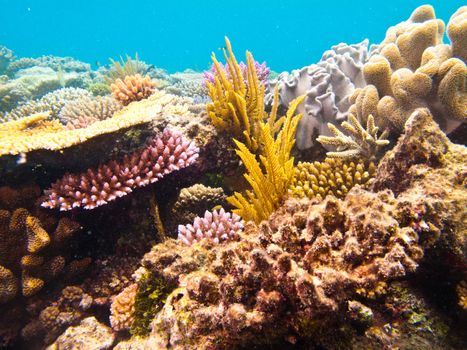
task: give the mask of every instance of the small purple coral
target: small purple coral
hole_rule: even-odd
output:
[[[270,70],[269,66],[268,68],[265,62],[261,63],[254,61],[255,70],[257,74],[259,80],[265,87],[269,80]],[[216,70],[214,63],[209,70],[203,73],[205,80],[213,84],[215,83],[215,78],[218,74]],[[247,84],[248,76],[247,66],[244,62],[240,62],[239,65],[245,83]],[[227,78],[230,79],[230,72],[228,66],[220,63],[220,67],[225,73]]]
[[[171,172],[184,168],[195,162],[199,155],[199,149],[196,145],[183,137],[181,132],[165,129],[161,135],[153,138],[145,148],[126,156],[120,161],[113,160],[106,164],[99,165],[98,169],[89,169],[85,172],[78,174],[65,174],[63,178],[52,184],[51,188],[45,191],[48,198],[41,204],[44,208],[59,208],[63,211],[70,210],[76,207],[82,207],[86,209],[93,209],[132,192],[134,188],[145,186],[158,180]]]
[[[215,210],[211,212],[206,210],[204,217],[196,217],[192,225],[191,224],[178,226],[178,239],[188,246],[205,238],[210,238],[216,243],[236,239],[239,231],[243,230],[244,226],[243,220],[237,214],[226,212],[222,207],[219,212]]]

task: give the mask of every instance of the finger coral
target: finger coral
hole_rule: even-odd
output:
[[[72,261],[67,261],[65,252],[60,252],[60,247],[71,239],[81,228],[79,224],[67,218],[62,218],[58,221],[54,218],[46,215],[42,212],[38,212],[34,215],[21,205],[31,206],[28,200],[34,202],[39,193],[39,189],[34,187],[25,188],[21,190],[14,190],[7,187],[1,187],[0,192],[0,276],[2,282],[2,288],[0,288],[0,302],[3,303],[17,297],[19,290],[24,297],[29,297],[40,291],[44,286],[46,282],[55,278],[65,271],[65,267]]]
[[[139,101],[148,97],[155,92],[155,82],[153,82],[149,76],[144,76],[144,77],[139,74],[127,76],[123,79],[117,79],[111,86],[112,94],[116,100],[120,102],[124,105],[128,105],[130,103],[135,101]]]
[[[328,158],[324,161],[311,163],[303,162],[298,163],[294,170],[294,177],[288,193],[294,197],[301,198],[305,197],[323,199],[329,194],[339,198],[344,198],[350,189],[357,184],[365,184],[374,176],[376,169],[375,165],[371,162],[367,165],[362,159],[357,162],[347,161],[337,158]]]
[[[114,113],[122,109],[123,105],[111,97],[107,96],[90,97],[86,96],[76,100],[68,102],[61,110],[58,117],[63,124],[65,124],[68,129],[75,129],[84,128],[99,120],[104,120],[112,117]]]
[[[204,214],[204,217],[196,217],[193,222],[193,224],[183,225],[179,225],[178,230],[178,239],[186,245],[191,245],[194,243],[206,238],[212,240],[214,243],[218,243],[238,238],[238,234],[243,228],[243,221],[238,215],[229,213],[222,208],[219,211],[215,210],[211,212],[207,210]]]
[[[340,131],[337,127],[330,123],[328,125],[329,129],[335,135],[332,137],[320,135],[317,139],[317,141],[326,146],[332,146],[336,148],[336,152],[327,152],[327,156],[331,158],[335,158],[350,159],[360,157],[369,160],[374,160],[379,149],[389,144],[389,141],[385,139],[387,132],[383,132],[379,137],[378,132],[379,128],[375,126],[373,116],[369,115],[367,120],[366,130],[351,113],[348,118],[349,122],[345,121],[340,126],[349,133],[349,136]]]
[[[107,203],[132,192],[135,188],[144,186],[157,181],[171,172],[187,167],[197,159],[199,150],[194,143],[186,140],[180,132],[166,129],[160,136],[154,137],[144,149],[137,151],[130,155],[125,155],[123,159],[100,165],[97,169],[89,169],[85,172],[80,174],[66,174],[63,178],[52,184],[51,188],[45,191],[48,198],[41,205],[47,208],[60,208],[60,210],[70,210],[76,207],[82,207],[86,209],[92,209]]]
[[[119,294],[114,298],[110,310],[110,322],[113,329],[117,331],[124,330],[129,330],[134,322],[135,306],[135,302],[138,286],[135,282],[127,287]]]
[[[362,89],[357,89],[351,97],[352,106],[348,110],[364,123],[370,114],[374,116],[376,124],[384,129],[388,128],[395,134],[400,134],[406,121],[416,108],[428,108],[442,128],[450,133],[467,120],[467,92],[466,87],[467,67],[461,56],[463,55],[460,45],[464,42],[466,34],[464,17],[462,8],[453,16],[448,24],[449,32],[452,38],[452,46],[442,43],[445,26],[442,20],[436,19],[433,8],[427,4],[416,9],[408,20],[388,29],[385,40],[379,45],[378,50],[363,67],[363,73],[367,86]]]

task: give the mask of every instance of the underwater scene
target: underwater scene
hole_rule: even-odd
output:
[[[98,2],[16,1],[0,1],[0,349],[111,350],[226,350],[467,349],[467,6],[458,1],[437,1],[429,4],[413,1],[343,3],[259,1],[219,2]]]

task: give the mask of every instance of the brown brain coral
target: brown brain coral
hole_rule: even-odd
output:
[[[408,20],[388,29],[385,40],[380,44],[377,54],[373,55],[362,69],[367,86],[361,89],[357,89],[351,98],[352,105],[348,111],[362,121],[366,121],[370,114],[374,116],[378,126],[389,129],[398,135],[404,128],[404,124],[414,110],[423,107],[427,107],[444,130],[449,133],[467,121],[467,93],[466,86],[467,68],[462,59],[463,52],[460,48],[465,41],[465,10],[461,9],[453,15],[448,25],[452,45],[442,44],[445,27],[443,21],[436,19],[433,7],[426,5],[416,9]]]
[[[116,100],[120,102],[124,105],[128,105],[130,103],[134,101],[138,101],[146,98],[153,94],[155,90],[156,85],[149,76],[142,77],[139,73],[134,75],[127,76],[123,79],[117,79],[111,86],[112,94]]]
[[[36,208],[34,214],[28,209],[15,206],[24,205],[29,208],[36,199],[40,189],[33,187],[16,190],[5,187],[0,188],[0,279],[4,282],[0,291],[0,302],[6,302],[17,296],[19,291],[26,297],[30,297],[42,289],[46,281],[56,278],[61,273],[65,271],[66,261],[64,256],[68,256],[70,252],[62,252],[58,248],[81,229],[78,223],[67,218],[63,218],[57,221],[53,216],[47,215],[42,211]]]

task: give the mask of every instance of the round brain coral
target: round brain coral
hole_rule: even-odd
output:
[[[130,103],[134,101],[139,101],[148,97],[155,92],[155,82],[151,80],[149,76],[142,77],[139,73],[134,75],[127,76],[123,79],[117,79],[111,86],[112,94],[116,100],[120,102],[124,105],[128,105]]]

